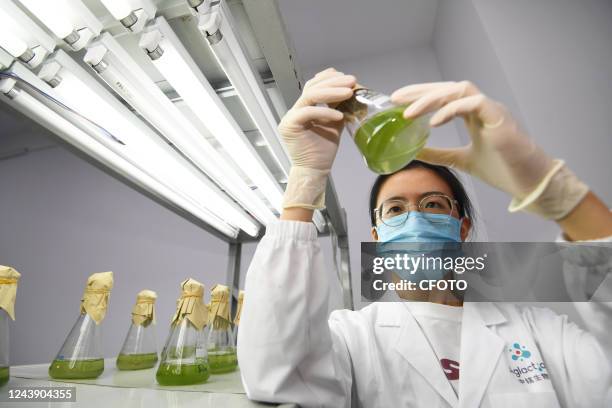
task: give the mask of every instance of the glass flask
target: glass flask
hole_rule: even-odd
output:
[[[188,279],[182,283],[182,293],[177,303],[177,310],[173,318],[169,335],[161,355],[161,361],[156,373],[157,382],[161,385],[185,385],[202,383],[207,381],[210,375],[209,365],[207,356],[206,339],[203,335],[203,331],[206,321],[206,307],[202,301],[204,286],[193,279]]]
[[[136,303],[132,310],[132,315],[131,324],[121,350],[116,361],[116,365],[119,370],[138,370],[154,367],[158,360],[155,332],[154,306],[157,296],[155,292],[148,290],[143,290],[137,296]]]
[[[402,168],[416,157],[420,150],[424,147],[429,135],[429,127],[427,119],[423,116],[412,119],[403,119],[403,112],[407,106],[399,106],[392,103],[389,96],[366,88],[357,88],[351,98],[334,107],[345,114],[345,123],[347,129],[365,160],[367,166],[373,171],[380,174],[387,174],[392,173]]]
[[[0,388],[9,381],[10,373],[9,348],[9,317],[4,309],[0,309]]]
[[[208,354],[211,373],[216,374],[226,373],[234,371],[237,367],[237,358],[235,342],[229,317],[229,287],[222,285],[216,285],[212,288],[209,315]]]
[[[243,303],[244,297],[244,290],[240,290],[239,292],[237,306],[237,310],[234,319],[233,337],[237,345],[238,335],[239,325],[242,312]]]
[[[0,265],[0,388],[9,381],[10,375],[10,355],[9,341],[10,337],[9,326],[9,319],[15,320],[14,307],[18,283],[21,275],[13,268],[6,266]]]
[[[52,378],[61,379],[80,379],[97,378],[104,370],[104,362],[101,345],[101,328],[88,314],[84,313],[79,315],[77,320],[54,360],[49,367],[49,374]]]
[[[58,379],[88,379],[97,378],[104,370],[104,362],[101,344],[101,323],[104,318],[108,304],[108,299],[113,283],[112,271],[90,275],[81,302],[81,312],[67,337],[48,370],[50,377]]]

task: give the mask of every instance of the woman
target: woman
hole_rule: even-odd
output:
[[[328,68],[307,82],[302,95],[278,126],[293,163],[286,191],[281,221],[270,226],[259,245],[247,275],[245,300],[238,346],[243,383],[250,399],[297,403],[302,406],[427,407],[500,407],[523,403],[532,406],[602,406],[611,373],[603,352],[593,336],[548,310],[504,304],[460,302],[452,296],[439,296],[426,302],[375,303],[359,311],[339,310],[328,314],[335,276],[325,269],[312,220],[313,210],[323,206],[326,179],[336,154],[343,116],[340,112],[325,106],[349,98],[356,83],[353,77]],[[448,83],[417,84],[397,90],[392,96],[393,103],[410,104],[403,116],[413,117],[436,111],[429,121],[432,126],[440,126],[457,116],[463,117],[472,137],[471,145],[455,149],[424,149],[419,157],[422,161],[458,168],[512,195],[511,211],[524,209],[558,222],[567,240],[589,240],[612,236],[612,217],[604,204],[558,160],[551,159],[522,132],[503,106],[483,96],[471,83]],[[436,236],[433,240],[464,241],[470,230],[469,202],[457,180],[445,168],[416,163],[378,182],[371,201],[376,214],[371,236],[378,241],[411,240],[425,227]],[[443,231],[428,228],[423,200],[435,192],[455,204],[444,217],[450,227]],[[395,214],[385,214],[389,200],[394,200]],[[400,217],[402,222],[388,222],[391,217]],[[520,361],[511,358],[514,353],[522,354]]]

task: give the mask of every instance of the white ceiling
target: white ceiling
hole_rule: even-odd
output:
[[[308,71],[312,68],[328,66],[336,62],[351,60],[366,55],[377,55],[388,51],[411,47],[428,45],[432,39],[438,0],[278,0],[288,34],[291,39],[297,55],[297,62],[303,70]]]

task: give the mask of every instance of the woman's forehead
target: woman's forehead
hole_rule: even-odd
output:
[[[451,189],[444,179],[431,170],[424,168],[413,168],[398,172],[389,177],[382,185],[377,199],[377,205],[391,198],[402,198],[413,201],[418,199],[424,195],[431,192],[440,192],[445,194],[454,199]]]

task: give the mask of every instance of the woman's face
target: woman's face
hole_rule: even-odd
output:
[[[427,195],[433,193],[442,193],[454,199],[452,191],[446,182],[434,172],[428,169],[419,167],[401,171],[388,178],[383,184],[378,195],[376,206],[391,198],[400,198],[408,201],[416,207],[422,198]],[[464,218],[461,223],[460,235],[463,242],[467,237],[471,226],[471,222],[468,218]],[[374,240],[378,241],[378,236],[375,228],[372,228],[371,233]],[[460,217],[456,208],[451,215],[459,219]]]

